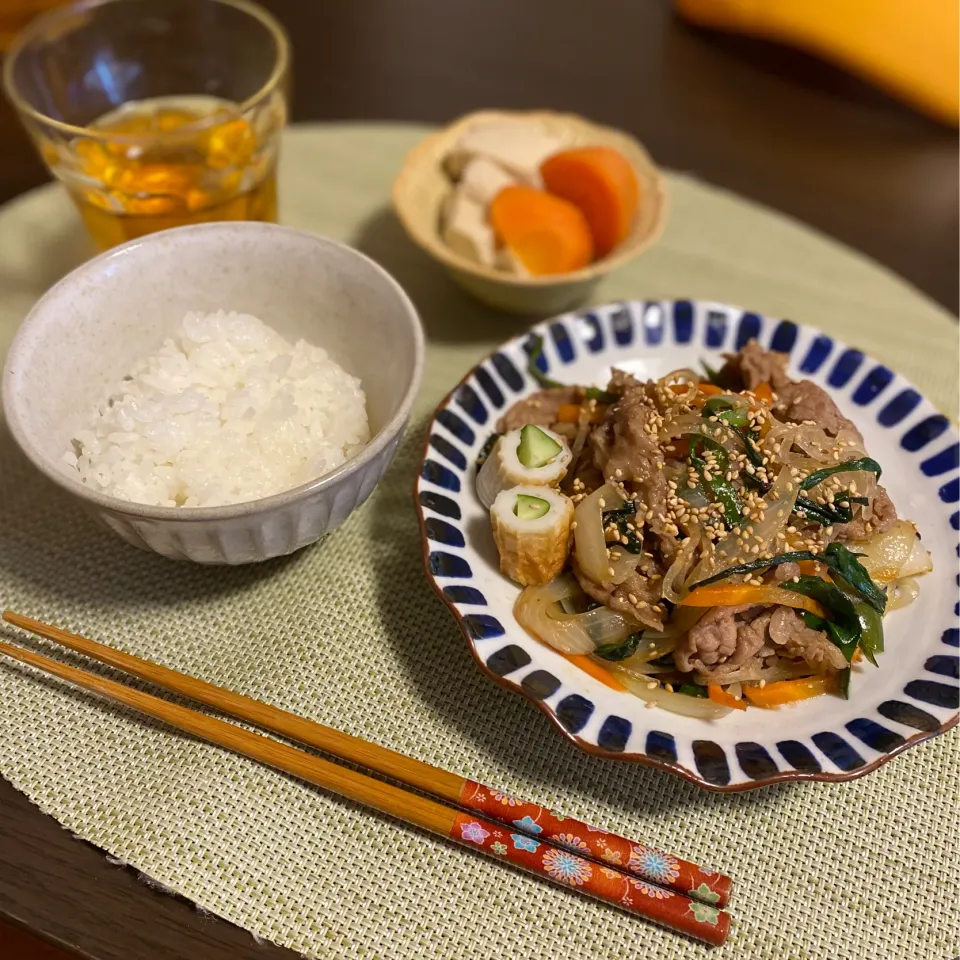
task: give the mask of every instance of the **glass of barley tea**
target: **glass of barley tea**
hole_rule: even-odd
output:
[[[277,220],[276,175],[280,134],[285,123],[290,54],[288,41],[280,25],[263,9],[245,0],[84,0],[51,12],[32,22],[9,51],[4,66],[4,86],[52,174],[65,184],[95,242],[103,249],[157,230],[206,221],[235,220]]]

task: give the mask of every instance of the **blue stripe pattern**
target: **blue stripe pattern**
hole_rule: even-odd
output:
[[[505,635],[504,626],[495,617],[485,614],[467,614],[463,619],[463,623],[472,639],[477,640],[485,640],[492,639]]]
[[[914,389],[905,389],[886,404],[878,415],[878,420],[883,426],[892,427],[899,423],[911,413],[921,401],[920,395]]]
[[[420,474],[423,479],[452,492],[460,492],[460,481],[458,476],[446,467],[432,460],[427,459],[423,463]]]
[[[853,401],[861,407],[870,403],[892,382],[894,376],[893,372],[884,366],[877,365],[864,378],[857,387],[853,395]]]
[[[949,427],[949,422],[946,417],[938,414],[929,417],[912,427],[902,438],[901,444],[903,448],[912,452],[918,450],[938,437]]]
[[[761,318],[754,313],[744,313],[741,318],[738,327],[736,341],[736,349],[739,350],[751,340],[759,337],[761,326]]]
[[[938,491],[939,498],[945,503],[954,503],[960,500],[960,478],[956,477],[941,486]]]
[[[513,643],[493,653],[486,661],[487,666],[496,676],[504,676],[530,664],[531,659],[528,653],[522,648]]]
[[[454,412],[447,408],[438,413],[436,419],[441,424],[451,433],[465,444],[471,445],[476,441],[476,436],[473,430]]]
[[[662,342],[664,330],[664,319],[662,306],[658,303],[648,303],[645,307],[643,313],[643,324],[646,343],[650,345],[657,345]]]
[[[549,329],[559,357],[563,363],[570,363],[574,358],[574,350],[572,340],[565,326],[561,323],[557,322],[550,325]]]
[[[858,739],[877,752],[888,752],[902,746],[906,741],[902,736],[869,719],[859,718],[846,723],[846,728]]]
[[[485,606],[487,602],[485,597],[480,591],[473,587],[460,585],[449,585],[443,588],[443,593],[446,598],[452,602],[467,605]]]
[[[770,348],[775,351],[788,354],[792,351],[798,336],[798,328],[796,324],[787,320],[783,320],[777,325],[771,341]]]
[[[629,720],[615,715],[611,715],[606,718],[601,726],[597,739],[598,745],[607,750],[617,753],[624,751],[632,729],[632,725]]]
[[[603,329],[599,319],[595,314],[589,313],[583,319],[584,323],[591,329],[591,336],[584,341],[591,353],[595,353],[603,349],[604,343],[604,338]]]
[[[444,457],[454,466],[459,468],[465,471],[467,463],[465,455],[455,446],[439,434],[433,434],[430,439],[430,446]]]
[[[949,447],[923,461],[921,465],[922,472],[927,476],[937,476],[960,467],[960,444],[954,444]]]
[[[833,347],[833,340],[828,336],[821,334],[816,337],[811,344],[805,357],[800,366],[801,371],[808,374],[816,372],[824,363]]]
[[[849,772],[865,765],[865,761],[849,743],[837,734],[831,731],[825,731],[813,735],[811,739],[824,754],[837,766],[842,770]]]
[[[645,752],[647,756],[665,763],[672,763],[676,762],[678,755],[674,736],[668,733],[657,731],[650,731],[647,735],[645,747]]]
[[[694,313],[693,306],[690,301],[681,300],[676,302],[673,309],[674,338],[677,343],[689,343],[692,337]]]
[[[431,540],[452,547],[465,547],[464,537],[459,528],[436,517],[428,517],[424,525],[426,536]]]
[[[546,699],[553,695],[561,686],[560,680],[546,670],[536,670],[522,678],[521,685],[525,691],[537,699]]]
[[[890,700],[880,704],[877,709],[879,713],[887,719],[916,729],[925,732],[932,732],[938,729],[939,721],[929,713],[902,701]]]
[[[480,386],[492,404],[498,409],[502,407],[505,401],[503,393],[487,369],[481,365],[475,370],[475,375]]]
[[[622,346],[628,345],[633,342],[634,333],[632,316],[629,310],[626,306],[619,306],[610,317],[610,322],[616,343]]]
[[[706,346],[714,348],[719,348],[723,346],[726,336],[727,316],[725,312],[715,310],[711,310],[707,313],[705,340]]]
[[[594,704],[586,698],[578,694],[570,694],[558,703],[556,709],[556,714],[562,725],[571,733],[578,733],[587,723],[595,709]]]
[[[509,388],[518,393],[523,387],[524,381],[522,376],[514,365],[512,361],[501,352],[493,354],[492,361],[494,368]]]
[[[805,773],[819,773],[822,768],[815,756],[803,743],[793,740],[777,742],[777,748],[787,763],[796,770]]]
[[[418,498],[420,505],[434,512],[453,519],[459,520],[461,516],[460,506],[453,500],[433,491],[423,490],[419,492]]]
[[[862,352],[852,349],[847,349],[839,357],[829,375],[828,382],[831,386],[838,388],[845,386],[855,374],[863,362],[864,356]]]
[[[633,735],[636,721],[602,710],[604,701],[583,695],[538,662],[541,648],[516,630],[509,616],[505,623],[485,610],[491,609],[471,566],[474,556],[463,526],[464,509],[473,497],[472,462],[480,442],[475,425],[483,426],[533,387],[524,369],[533,345],[534,332],[506,346],[472,371],[472,380],[461,384],[435,418],[448,435],[431,429],[417,493],[425,539],[433,546],[425,559],[429,576],[443,580],[441,596],[458,611],[462,629],[481,654],[486,669],[549,709],[567,732],[583,737],[611,756],[623,756]],[[817,778],[825,772],[817,749],[842,771],[854,774],[867,764],[857,743],[881,756],[895,752],[915,738],[940,731],[943,723],[931,710],[956,710],[960,701],[960,628],[939,628],[943,653],[931,652],[924,662],[925,678],[905,677],[904,696],[883,701],[875,710],[890,726],[869,717],[853,717],[836,730],[824,730],[806,739],[736,743],[723,738],[686,741],[698,777],[706,785],[718,788],[764,783],[784,772]],[[579,350],[584,356],[622,350],[627,355],[665,344],[668,325],[674,344],[702,344],[712,349],[737,348],[762,335],[772,349],[788,354],[796,350],[802,328],[787,319],[765,323],[762,316],[683,300],[671,302],[622,303],[605,310],[557,319],[534,329],[551,342],[560,364],[574,363]],[[872,415],[881,427],[896,428],[918,411],[923,401],[918,392],[899,381],[888,367],[868,360],[861,351],[837,345],[829,335],[813,334],[798,365],[805,374],[816,374],[860,407],[871,405],[887,392],[892,393]],[[948,419],[925,408],[913,425],[900,428],[899,446],[911,457],[922,491],[936,491],[943,505],[960,501],[960,444],[949,436],[935,447],[933,442],[952,429]],[[674,733],[651,729],[640,734],[644,755],[658,764],[677,765],[681,751]],[[960,510],[938,507],[954,530],[960,528]],[[551,376],[548,359],[541,354],[537,366]],[[493,610],[502,609],[498,598],[493,598]]]

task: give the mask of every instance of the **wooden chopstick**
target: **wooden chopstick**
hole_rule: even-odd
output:
[[[600,867],[575,854],[589,853],[580,837],[592,836],[583,823],[559,819],[538,807],[530,808],[483,786],[332,729],[7,610],[2,616],[9,622],[151,682],[287,736],[301,740],[438,794],[444,789],[448,796],[459,786],[473,812],[483,814],[489,806],[505,805],[518,822],[512,828],[473,817],[273,740],[10,644],[0,642],[2,653],[125,704],[193,734],[439,834],[505,859],[530,871],[582,887],[584,892],[711,943],[721,943],[729,930],[729,916],[716,908],[720,898],[704,885],[700,890],[688,889],[714,904],[696,902],[687,896],[654,886],[650,878],[642,880],[615,869],[616,851],[609,847],[608,863]],[[633,865],[669,876],[677,871],[677,859],[634,845],[635,850],[645,851],[648,858]],[[548,830],[530,817],[526,809],[537,811],[541,822],[551,821],[584,828],[577,834]],[[554,837],[562,850],[546,841]],[[466,803],[454,794],[453,802]],[[712,880],[721,875],[703,874]],[[623,838],[607,835],[629,845]]]
[[[2,616],[7,622],[163,688],[188,697],[217,710],[407,784],[457,806],[500,821],[541,841],[563,844],[575,837],[579,855],[653,883],[721,908],[728,902],[733,883],[729,877],[571,818],[565,818],[545,808],[507,796],[503,792],[302,717],[34,619],[6,610]]]

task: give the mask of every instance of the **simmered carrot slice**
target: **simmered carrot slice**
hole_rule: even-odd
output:
[[[542,163],[540,170],[546,189],[550,192],[569,201],[582,210],[592,233],[597,256],[605,256],[624,240],[631,230],[640,201],[640,188],[634,169],[622,154],[610,147],[594,146],[565,150],[552,155]]]
[[[577,270],[589,264],[593,258],[593,243],[589,227],[583,214],[577,207],[560,197],[527,186],[509,186],[498,192],[490,206],[490,221],[499,240],[513,251],[525,268],[533,275],[559,274]]]

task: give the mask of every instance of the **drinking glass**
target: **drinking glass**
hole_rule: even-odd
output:
[[[156,230],[212,220],[277,220],[276,173],[280,135],[286,120],[290,49],[282,28],[265,10],[245,0],[83,0],[53,11],[32,22],[10,49],[4,65],[4,87],[51,173],[65,185],[95,242],[103,249]]]

